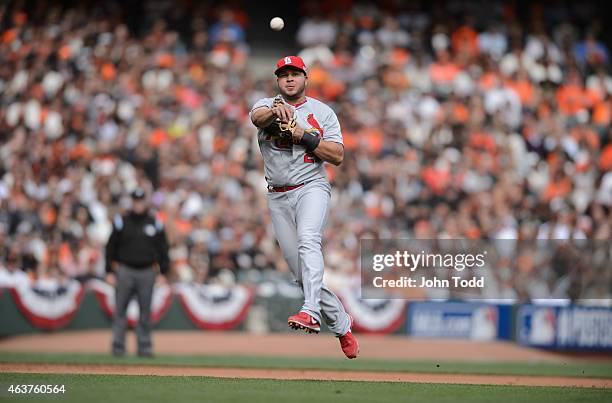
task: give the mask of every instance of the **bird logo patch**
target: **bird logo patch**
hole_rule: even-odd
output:
[[[313,114],[312,113],[308,115],[307,120],[308,124],[312,126],[312,128],[307,130],[305,130],[309,133],[319,132],[319,137],[321,137],[322,139],[323,134],[323,130],[316,119],[315,119]]]

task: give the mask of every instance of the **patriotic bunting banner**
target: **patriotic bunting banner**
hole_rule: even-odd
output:
[[[21,270],[8,271],[6,268],[0,267],[0,288],[5,288],[9,289],[15,287],[19,285],[30,285],[31,281],[27,274]]]
[[[182,305],[190,319],[196,326],[203,329],[224,330],[233,328],[239,324],[245,318],[252,303],[254,295],[252,291],[244,287],[239,286],[228,288],[215,285],[185,284],[174,285],[176,294],[177,294]]]
[[[83,297],[84,289],[78,281],[74,280],[70,280],[64,283],[56,281],[44,281],[31,283],[26,281],[15,281],[10,290],[11,295],[20,312],[29,320],[32,325],[40,329],[47,330],[58,329],[65,326],[72,320],[80,305]]]
[[[405,322],[406,302],[400,299],[362,299],[359,297],[358,290],[347,289],[334,290],[335,294],[340,298],[346,309],[353,317],[354,322],[353,327],[357,331],[365,333],[387,334],[392,333],[400,327]]]
[[[151,308],[151,321],[154,325],[162,319],[170,307],[172,302],[172,288],[168,285],[155,285],[153,292]],[[108,317],[112,318],[115,310],[115,287],[101,280],[91,280],[87,283],[87,287],[93,291],[102,309]],[[136,326],[139,316],[139,308],[135,295],[128,305],[127,313],[128,325],[132,327]]]
[[[0,288],[6,288],[10,293],[18,309],[31,324],[40,329],[52,330],[64,327],[71,321],[79,308],[86,288],[93,292],[102,310],[111,319],[115,308],[115,287],[101,280],[91,280],[84,286],[74,279],[64,282],[52,280],[44,280],[33,282],[21,271],[14,274],[0,267]],[[172,304],[173,294],[176,294],[186,314],[195,326],[202,329],[223,330],[235,328],[245,319],[253,302],[255,291],[243,286],[225,287],[217,285],[188,284],[156,285],[153,294],[151,320],[155,324],[163,318]],[[403,323],[405,315],[405,302],[398,300],[362,300],[352,291],[345,289],[336,292],[354,318],[354,328],[359,331],[371,333],[392,333]],[[127,315],[129,326],[134,327],[137,323],[139,316],[138,304],[135,298],[128,305]]]

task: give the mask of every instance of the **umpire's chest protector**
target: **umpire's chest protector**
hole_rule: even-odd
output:
[[[129,258],[138,261],[156,260],[158,250],[157,246],[156,237],[161,229],[160,224],[152,216],[148,215],[138,216],[129,214],[123,217],[123,227],[120,234],[119,245],[119,254],[125,257],[129,256]]]

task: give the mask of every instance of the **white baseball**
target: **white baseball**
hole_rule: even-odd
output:
[[[270,23],[270,27],[272,30],[279,31],[283,29],[284,27],[284,22],[282,18],[278,17],[275,17],[271,19]]]

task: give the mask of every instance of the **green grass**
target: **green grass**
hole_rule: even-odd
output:
[[[327,381],[294,381],[208,378],[204,377],[171,377],[103,375],[21,374],[1,373],[0,384],[4,390],[10,384],[65,384],[67,394],[60,396],[10,396],[3,390],[0,394],[0,400],[13,402],[30,401],[55,401],[64,403],[129,402],[157,403],[166,402],[178,403],[185,402],[222,402],[257,403],[282,402],[359,403],[363,402],[390,403],[405,402],[448,403],[467,402],[473,403],[486,402],[556,403],[563,402],[597,402],[612,401],[612,390],[592,388],[575,388],[462,385],[420,384],[402,383]]]
[[[106,354],[44,353],[24,353],[0,352],[0,362],[9,363],[40,363],[83,364],[142,365],[241,368],[348,370],[359,371],[404,372],[462,374],[528,375],[533,376],[558,376],[604,378],[612,378],[612,362],[588,362],[540,363],[488,362],[411,361],[368,359],[349,360],[338,358],[273,357],[253,356],[206,356],[160,355],[152,359],[146,359],[130,356],[115,358]]]

